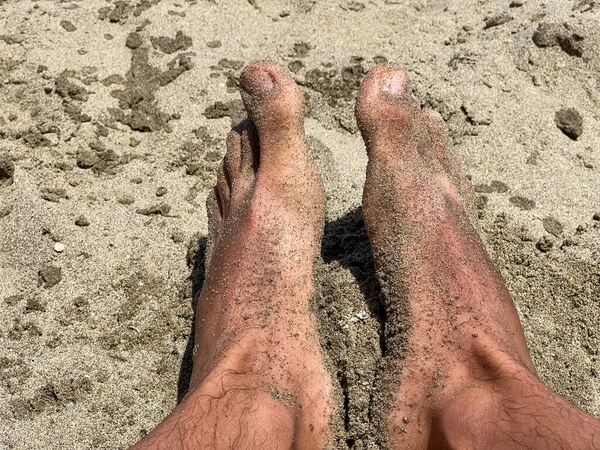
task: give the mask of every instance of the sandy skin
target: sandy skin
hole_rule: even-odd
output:
[[[548,389],[539,379],[530,357],[517,312],[502,278],[487,255],[469,218],[472,195],[471,187],[462,178],[457,164],[448,153],[447,131],[442,118],[434,111],[421,111],[412,94],[409,80],[403,71],[381,67],[372,71],[363,83],[357,106],[358,123],[366,143],[369,160],[363,202],[366,228],[370,238],[387,311],[387,329],[391,355],[401,361],[400,386],[386,421],[390,442],[393,448],[421,449],[598,448],[600,444],[600,423]],[[408,340],[406,346],[394,346],[395,334]]]
[[[249,66],[242,75],[242,96],[250,119],[231,132],[228,138],[228,149],[212,200],[209,204],[212,232],[207,277],[199,299],[196,344],[203,350],[195,358],[190,393],[172,414],[136,448],[237,448],[288,448],[311,449],[324,447],[331,439],[330,420],[333,413],[332,381],[325,367],[314,318],[308,306],[314,291],[313,271],[324,223],[324,190],[304,140],[302,95],[287,73],[276,66],[264,63]]]
[[[364,80],[357,105],[357,119],[370,157],[364,194],[364,215],[387,311],[386,331],[390,356],[398,361],[397,387],[381,431],[392,448],[423,449],[547,448],[552,447],[599,448],[600,423],[548,389],[537,377],[511,296],[486,253],[469,218],[473,195],[469,184],[462,178],[457,164],[448,153],[445,123],[436,112],[421,111],[413,98],[409,80],[403,71],[379,66]],[[332,381],[325,367],[310,303],[314,290],[314,267],[324,223],[324,190],[304,140],[302,96],[285,70],[267,63],[254,63],[242,75],[242,97],[250,118],[234,129],[228,137],[228,149],[209,208],[211,215],[211,241],[206,282],[199,298],[196,341],[202,350],[195,358],[190,393],[174,412],[135,448],[324,448],[333,442],[331,422],[335,412]]]

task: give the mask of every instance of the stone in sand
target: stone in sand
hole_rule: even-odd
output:
[[[505,24],[513,20],[513,17],[508,14],[504,13],[491,17],[485,20],[484,29],[487,29]]]
[[[155,215],[168,216],[168,215],[172,207],[168,204],[163,202],[157,205],[153,205],[146,208],[140,208],[136,210],[136,213],[143,215]]]
[[[540,252],[545,253],[549,252],[553,247],[553,243],[547,236],[543,236],[537,243],[536,246]]]
[[[555,122],[559,129],[566,135],[573,140],[577,140],[583,133],[583,118],[578,111],[573,108],[569,108],[567,109],[562,109],[557,112],[555,116]]]
[[[89,221],[85,216],[82,215],[76,218],[75,223],[76,225],[81,227],[85,227],[89,226],[90,222]]]
[[[560,237],[562,235],[564,227],[558,220],[551,216],[547,216],[549,217],[544,218],[542,222],[545,230],[556,237]]]
[[[125,43],[127,47],[133,50],[138,48],[142,45],[143,41],[142,37],[139,33],[135,32],[131,32],[128,36]]]
[[[120,196],[117,201],[121,204],[126,205],[130,205],[134,203],[135,201],[134,197],[130,194],[125,194],[121,196]]]
[[[49,265],[48,265],[41,268],[38,273],[39,274],[40,284],[47,288],[52,287],[59,283],[62,279],[62,272],[61,268]]]
[[[39,297],[35,296],[37,297],[31,297],[27,299],[27,302],[25,308],[25,313],[38,312],[45,312],[46,310],[46,303],[42,301]]]
[[[60,23],[60,26],[68,32],[73,32],[77,30],[76,26],[71,22],[66,20],[62,20]]]
[[[534,209],[536,205],[535,201],[532,200],[525,197],[519,196],[514,196],[510,198],[509,199],[509,200],[512,204],[516,206],[522,210],[527,211]]]
[[[94,151],[86,149],[80,149],[77,153],[77,167],[84,169],[89,169],[95,166],[100,160],[98,156]]]
[[[304,63],[302,61],[298,60],[295,60],[288,63],[288,67],[291,72],[296,73],[300,71],[301,69],[305,67]]]

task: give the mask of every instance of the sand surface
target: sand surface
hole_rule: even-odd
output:
[[[477,188],[481,235],[516,300],[535,364],[547,385],[590,413],[600,418],[600,327],[600,34],[600,4],[595,0],[338,0],[56,1],[0,0],[0,411],[0,449],[60,449],[127,448],[154,427],[171,411],[186,388],[191,357],[192,297],[200,285],[207,224],[204,203],[225,150],[224,138],[232,123],[244,116],[235,86],[242,66],[253,59],[269,59],[291,68],[307,99],[307,134],[328,191],[328,215],[316,303],[322,338],[344,402],[338,448],[378,448],[369,414],[377,402],[372,383],[384,361],[378,287],[374,279],[371,256],[359,208],[367,158],[352,113],[360,79],[377,61],[399,64],[408,71],[421,104],[439,111],[448,122],[454,153]]]

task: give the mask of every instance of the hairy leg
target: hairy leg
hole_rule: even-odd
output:
[[[283,69],[269,63],[256,63],[246,68],[241,77],[242,97],[250,118],[229,134],[228,149],[212,200],[209,205],[211,216],[211,238],[206,281],[198,300],[196,339],[197,349],[189,394],[171,415],[136,448],[232,448],[239,449],[278,448],[316,449],[325,447],[331,437],[329,422],[333,411],[332,384],[325,367],[314,318],[310,311],[310,302],[314,291],[313,272],[324,224],[324,189],[304,140],[303,119],[303,98],[295,83]]]
[[[422,110],[412,96],[409,81],[402,70],[380,67],[371,72],[363,83],[357,106],[357,119],[366,144],[369,159],[364,196],[364,214],[382,287],[387,315],[386,330],[389,356],[400,362],[399,387],[386,421],[390,444],[396,448],[419,449],[600,448],[600,423],[548,389],[538,378],[529,354],[516,309],[500,275],[494,267],[469,219],[472,192],[448,152],[445,122],[436,112]]]

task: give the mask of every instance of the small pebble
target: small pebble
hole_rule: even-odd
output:
[[[295,73],[299,72],[301,69],[305,67],[304,63],[302,61],[298,60],[295,60],[290,62],[289,61],[288,66],[289,70]]]
[[[76,163],[79,168],[84,169],[89,169],[95,166],[100,160],[100,159],[94,151],[82,148],[77,151],[76,159]]]
[[[502,25],[507,23],[513,20],[513,17],[505,13],[489,18],[485,20],[484,29],[486,29]]]
[[[163,203],[152,205],[146,208],[140,208],[136,210],[136,213],[143,215],[155,215],[168,216],[168,215],[172,207],[168,204],[163,202]]]
[[[404,423],[407,424],[411,421],[410,420],[409,417],[404,417],[403,420]]]
[[[555,122],[558,128],[566,135],[573,140],[577,140],[583,133],[583,118],[578,111],[573,108],[559,110],[555,115]]]
[[[25,313],[38,312],[45,312],[46,310],[46,303],[41,300],[41,299],[37,297],[32,297],[34,298],[28,298],[27,301],[25,308]]]
[[[76,218],[75,223],[76,225],[81,227],[85,227],[89,226],[90,223],[89,220],[83,215]]]
[[[174,230],[172,233],[171,237],[174,243],[180,243],[184,242],[185,238],[183,231],[179,230]]]
[[[159,197],[161,197],[167,194],[167,188],[163,186],[162,186],[158,188],[157,188],[156,192],[156,196]]]
[[[596,212],[593,216],[593,220],[598,221],[600,221],[600,212]]]
[[[53,266],[43,266],[39,271],[39,275],[40,285],[42,285],[46,288],[52,287],[59,283],[62,279],[62,272],[61,268]]]
[[[73,32],[77,30],[76,26],[71,22],[66,20],[64,20],[60,22],[60,26],[68,32]]]
[[[536,246],[540,252],[545,253],[549,252],[553,247],[553,243],[547,236],[543,236],[537,243]]]
[[[135,201],[134,197],[130,194],[125,194],[118,198],[118,203],[125,205],[130,205],[134,203]]]
[[[55,252],[60,253],[61,253],[65,250],[65,246],[63,243],[57,242],[54,246],[54,248]]]
[[[556,237],[560,237],[562,235],[564,228],[562,224],[556,219],[553,217],[549,216],[544,218],[542,222],[544,229],[549,233]]]
[[[126,40],[126,46],[131,49],[136,49],[140,47],[143,43],[143,39],[141,35],[136,32],[134,32],[129,34]]]

